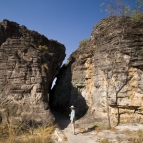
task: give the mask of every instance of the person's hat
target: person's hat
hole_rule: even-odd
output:
[[[73,105],[69,108],[75,108]]]

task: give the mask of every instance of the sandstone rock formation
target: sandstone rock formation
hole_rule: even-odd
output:
[[[88,101],[87,102],[91,100],[85,100],[86,97],[88,98],[91,96],[89,95],[86,96],[86,94],[85,82],[88,82],[89,84],[87,88],[92,88],[94,82],[91,82],[94,80],[93,74],[92,66],[87,65],[87,67],[84,66],[84,63],[90,62],[92,55],[93,54],[89,49],[84,46],[85,47],[79,47],[79,49],[71,54],[70,58],[68,60],[67,64],[63,65],[57,77],[57,80],[55,85],[50,95],[50,100],[51,106],[57,109],[61,109],[64,112],[68,114],[70,111],[69,107],[73,104],[76,108],[76,116],[80,117],[84,115],[86,113],[87,109],[86,101]],[[86,75],[85,70],[88,69],[89,67],[89,75],[91,77],[86,77]],[[89,59],[89,61],[85,61]],[[85,96],[83,95],[85,92]]]
[[[138,21],[132,19],[127,17],[112,17],[101,21],[99,25],[97,25],[96,30],[92,33],[91,40],[95,40],[97,48],[94,56],[95,64],[95,92],[93,102],[91,109],[94,110],[94,115],[98,117],[98,115],[102,117],[106,117],[106,97],[108,94],[108,102],[110,106],[110,114],[112,123],[129,122],[143,122],[143,115],[142,117],[143,109],[143,92],[142,88],[143,80],[142,75],[143,77],[143,25],[142,27],[143,22],[142,19]]]
[[[76,106],[78,116],[82,116],[86,111],[88,105],[88,117],[93,115],[95,119],[103,122],[107,122],[107,104],[109,104],[109,113],[111,120],[112,125],[117,124],[123,122],[143,122],[143,19],[138,20],[133,20],[128,17],[111,17],[101,20],[92,33],[90,39],[85,43],[80,45],[78,49],[70,56],[67,63],[62,68],[57,78],[57,81],[55,86],[50,97],[51,99],[51,105],[55,107],[60,107],[66,109],[72,104]]]
[[[49,91],[51,87],[53,81],[55,77],[58,73],[63,61],[65,57],[65,47],[61,44],[56,41],[52,40],[48,40],[45,36],[40,34],[37,32],[28,30],[25,26],[19,26],[19,24],[7,20],[3,20],[0,24],[0,116],[2,121],[8,120],[10,118],[14,123],[18,123],[21,121],[27,123],[41,124],[44,123],[48,124],[53,122],[54,118],[49,109]]]

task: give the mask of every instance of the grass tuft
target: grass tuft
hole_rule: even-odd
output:
[[[57,126],[58,125],[52,124],[47,127],[48,126],[43,126],[33,130],[33,133],[32,133],[28,130],[23,131],[19,126],[14,126],[11,121],[9,124],[4,124],[0,126],[0,143],[52,143],[51,136],[51,135],[54,131]]]
[[[99,142],[102,143],[109,143],[108,139],[104,138],[106,139],[103,139]]]

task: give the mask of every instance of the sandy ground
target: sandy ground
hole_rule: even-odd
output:
[[[115,129],[107,130],[99,130],[95,128],[91,129],[92,128],[83,128],[86,125],[82,125],[82,128],[78,125],[78,120],[76,123],[76,127],[75,132],[76,132],[75,136],[72,132],[70,121],[68,117],[64,117],[57,115],[56,117],[56,121],[59,127],[60,128],[55,131],[56,141],[54,142],[59,143],[59,142],[64,143],[103,143],[101,142],[110,143],[134,143],[135,140],[136,142],[137,143],[143,143],[143,124],[128,124],[120,125],[116,127],[113,128]]]

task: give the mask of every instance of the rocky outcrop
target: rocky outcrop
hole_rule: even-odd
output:
[[[54,100],[51,100],[51,104],[56,107],[62,107],[67,109],[71,104],[76,105],[77,115],[82,115],[86,112],[87,106],[90,107],[87,114],[89,118],[92,114],[97,121],[107,122],[107,104],[109,104],[109,113],[111,120],[112,125],[117,124],[121,122],[143,122],[143,56],[143,24],[142,19],[138,20],[133,20],[128,17],[110,17],[101,21],[92,33],[90,39],[82,42],[79,47],[69,58],[67,63],[62,68],[58,76],[56,84],[53,90],[53,96]]]
[[[91,62],[91,58],[93,54],[90,49],[86,48],[85,43],[84,45],[78,48],[77,51],[73,52],[68,60],[67,64],[63,65],[57,77],[57,80],[55,85],[50,95],[50,100],[51,106],[62,110],[66,113],[68,114],[70,112],[69,109],[70,106],[73,105],[76,107],[76,115],[79,117],[83,116],[87,110],[88,107],[87,106],[86,102],[89,102],[90,105],[90,99],[88,100],[89,96],[90,98],[90,92],[88,96],[87,89],[89,88],[93,88],[90,85],[94,85],[93,78],[93,69],[92,71],[93,66],[85,65],[89,62]],[[85,87],[86,83],[90,83],[89,85],[86,89]],[[86,73],[85,71],[86,69],[90,69],[86,71],[88,72]],[[90,82],[91,80],[91,84]]]
[[[63,61],[65,57],[65,49],[64,45],[52,40],[48,40],[45,36],[33,31],[28,30],[25,26],[19,26],[19,24],[7,20],[3,20],[0,24],[0,115],[3,121],[9,118],[11,118],[15,124],[21,121],[25,123],[29,123],[33,122],[35,126],[35,124],[40,124],[44,123],[48,124],[53,122],[54,118],[50,112],[49,107],[49,91],[51,87],[53,81],[55,77],[58,73]]]
[[[103,20],[97,25],[96,30],[92,33],[91,40],[95,40],[97,48],[97,50],[94,55],[95,59],[95,92],[93,102],[93,104],[91,108],[94,113],[95,117],[106,117],[106,101],[107,99],[110,107],[109,111],[111,118],[111,122],[116,124],[122,122],[143,122],[143,115],[142,117],[143,109],[143,92],[142,87],[143,77],[142,79],[143,73],[143,65],[142,67],[143,59],[143,32],[142,19],[139,21],[132,20],[131,18],[125,17],[110,17],[110,18]],[[108,99],[105,98],[108,97]]]

